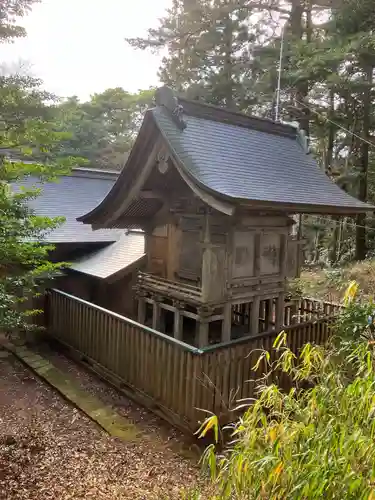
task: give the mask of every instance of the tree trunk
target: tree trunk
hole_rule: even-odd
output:
[[[302,39],[305,32],[307,43],[311,40],[312,29],[311,16],[311,6],[300,0],[293,0],[290,17],[290,23],[292,38],[297,41]],[[309,128],[310,112],[306,102],[309,88],[307,79],[296,83],[296,94],[295,92],[296,107],[298,110],[298,121],[301,129],[305,131],[307,137],[309,137]],[[303,15],[306,11],[306,19],[305,26],[303,26]]]
[[[330,120],[328,126],[329,124],[328,138],[326,155],[325,160],[325,170],[328,175],[332,168],[335,137],[336,127],[332,121],[334,117],[335,107],[335,93],[332,87],[329,92],[329,106],[328,115]]]
[[[314,264],[318,263],[320,255],[320,250],[319,246],[320,240],[320,230],[318,229],[317,228],[314,240],[313,257],[313,262]]]
[[[329,122],[328,139],[327,148],[325,158],[325,170],[328,175],[332,170],[333,156],[335,136],[336,128],[332,121]],[[330,245],[328,257],[329,262],[332,264],[336,263],[338,256],[338,243],[340,231],[340,219],[337,217],[333,217],[332,219],[334,223],[334,229]],[[334,103],[335,93],[332,87],[329,92],[329,106],[328,115],[331,121],[334,116],[334,112],[335,108]]]
[[[363,132],[362,137],[368,141],[370,134],[371,106],[371,90],[373,79],[373,66],[368,66],[365,71],[366,77],[366,86],[363,95]],[[359,187],[358,197],[361,201],[366,202],[368,198],[368,178],[369,156],[369,143],[362,140],[361,147]],[[366,214],[359,214],[356,219],[356,237],[355,260],[363,260],[366,258],[367,250]]]
[[[227,14],[224,21],[225,25],[224,30],[225,50],[224,59],[224,94],[225,104],[228,109],[234,109],[233,80],[233,65],[232,61],[233,41],[233,29],[231,17],[231,14]]]
[[[334,228],[332,236],[332,241],[330,242],[330,246],[328,255],[328,259],[330,263],[331,264],[335,264],[337,261],[338,254],[338,250],[340,230],[340,225],[339,218],[337,217],[333,217],[332,220],[334,223]]]

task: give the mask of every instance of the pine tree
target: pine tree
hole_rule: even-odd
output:
[[[375,39],[372,33],[372,28],[375,24],[375,19],[371,4],[368,0],[355,1],[345,0],[340,9],[333,12],[330,19],[310,44],[306,42],[298,47],[294,56],[294,64],[298,69],[297,74],[309,81],[309,103],[314,115],[310,117],[313,138],[321,140],[319,152],[325,159],[324,166],[327,172],[335,177],[341,186],[363,201],[368,201],[368,180],[371,158],[370,142],[375,123],[372,116],[374,82],[373,75],[375,62],[374,53]],[[366,225],[367,220],[365,215],[359,215],[356,220],[357,224],[355,239],[355,258],[361,260],[366,257],[367,251]],[[332,259],[336,244],[337,227],[333,232],[332,251]]]
[[[372,171],[375,155],[368,142],[373,141],[373,55],[374,51],[373,32],[375,24],[371,0],[265,0],[261,1],[241,0],[174,0],[173,5],[157,29],[150,30],[147,39],[128,40],[137,48],[168,49],[160,70],[161,80],[188,96],[223,106],[233,107],[246,112],[275,119],[280,50],[283,37],[283,49],[279,116],[285,121],[297,121],[310,137],[311,148],[325,171],[347,191],[366,202],[374,192]],[[331,262],[335,262],[350,241],[355,245],[355,258],[364,259],[367,253],[366,216],[358,216],[355,234],[351,224],[344,225],[338,220],[333,220],[329,230],[321,229],[322,251]],[[341,244],[340,238],[345,239],[345,244]]]
[[[231,0],[174,0],[173,5],[157,29],[151,29],[147,39],[127,39],[132,46],[143,49],[148,48],[158,49],[167,47],[168,53],[162,62],[160,73],[161,81],[171,86],[188,97],[231,108],[243,109],[248,103],[248,94],[244,85],[249,57],[249,49],[255,38],[256,31],[249,21],[250,15],[249,9],[240,2]]]

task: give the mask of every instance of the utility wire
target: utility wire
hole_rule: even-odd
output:
[[[275,122],[279,121],[279,117],[280,111],[279,109],[280,105],[281,83],[281,79],[283,58],[285,37],[285,30],[287,25],[287,21],[283,26],[281,32],[280,50],[279,59],[278,78],[276,94],[276,105]],[[294,101],[308,109],[311,112],[323,118],[326,122],[331,123],[342,130],[348,133],[371,146],[375,146],[375,144],[352,131],[351,131],[339,124],[330,119],[319,112],[311,108],[312,107],[308,104],[300,101],[295,98],[294,97]],[[292,90],[299,77],[297,77],[284,91]]]
[[[375,228],[370,226],[358,225],[355,223],[345,221],[344,224],[345,226],[349,226],[355,228],[363,228],[371,231],[375,231]],[[323,225],[330,225],[328,224],[334,225],[337,223],[336,222],[332,220],[328,219],[316,219],[316,221],[314,221]],[[317,216],[311,215],[308,217],[319,217]],[[305,223],[307,222],[305,221],[304,221]]]
[[[355,137],[371,146],[375,147],[375,143],[368,140],[356,133],[350,130],[336,122],[330,119],[323,114],[316,110],[311,107],[311,105],[293,98],[294,102],[295,102],[303,106],[313,113],[322,118],[327,122],[331,123],[338,128]],[[270,94],[267,94],[263,92],[259,92],[257,95],[270,98]],[[284,92],[294,90],[291,83],[291,86],[289,86],[285,89],[283,89]],[[272,99],[279,96],[277,88],[272,95]]]
[[[364,138],[352,131],[346,128],[334,121],[325,116],[321,113],[311,108],[311,106],[296,99],[294,99],[297,103],[304,106],[310,110],[308,111],[310,111],[317,115],[321,117],[326,121],[332,124],[355,137],[371,146],[375,147],[375,143],[372,142]]]

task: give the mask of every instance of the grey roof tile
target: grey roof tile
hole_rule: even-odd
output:
[[[121,271],[134,264],[145,255],[144,234],[141,232],[130,232],[127,234],[123,233],[119,240],[87,256],[85,256],[74,262],[69,266],[73,270],[99,278],[105,279]]]
[[[230,198],[285,204],[301,205],[309,207],[329,207],[359,210],[370,210],[374,208],[350,196],[331,181],[319,167],[311,154],[306,154],[296,138],[280,135],[233,124],[185,114],[183,118],[187,126],[183,131],[178,127],[164,108],[158,106],[151,111],[161,131],[184,166],[195,179],[207,188]]]
[[[45,240],[52,243],[79,243],[112,242],[117,241],[122,233],[120,230],[104,229],[93,231],[90,225],[81,224],[75,219],[96,207],[104,198],[113,186],[117,178],[118,174],[85,169],[74,169],[71,175],[60,177],[57,181],[43,184],[38,183],[36,178],[29,177],[14,185],[16,191],[21,185],[27,188],[36,187],[42,189],[41,195],[29,203],[37,215],[53,217],[62,216],[66,217],[66,222],[48,235]]]

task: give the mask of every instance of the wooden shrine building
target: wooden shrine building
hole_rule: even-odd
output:
[[[29,205],[36,215],[54,217],[63,216],[65,222],[44,236],[44,242],[53,245],[54,249],[49,256],[52,261],[69,263],[55,279],[45,285],[51,285],[102,307],[108,307],[113,311],[135,319],[137,310],[132,289],[138,270],[143,269],[144,257],[144,234],[139,231],[127,231],[116,229],[106,229],[94,232],[91,227],[77,222],[77,217],[95,207],[106,195],[114,185],[118,177],[118,172],[76,167],[68,174],[60,177],[54,182],[41,182],[38,178],[30,176],[19,181],[12,186],[16,192],[22,186],[29,189],[40,188],[40,195],[31,200]],[[39,309],[38,299],[33,304]]]
[[[170,89],[163,87],[156,92],[156,107],[147,111],[140,131],[125,167],[111,190],[98,206],[77,220],[92,225],[92,229],[144,229],[146,258],[145,271],[140,273],[135,287],[138,301],[138,321],[162,332],[201,348],[213,343],[227,342],[242,336],[256,335],[262,332],[282,329],[285,321],[286,280],[299,275],[299,243],[292,234],[293,215],[298,213],[352,215],[375,209],[345,193],[326,176],[306,148],[306,140],[296,127],[250,116],[193,101],[176,98]]]

